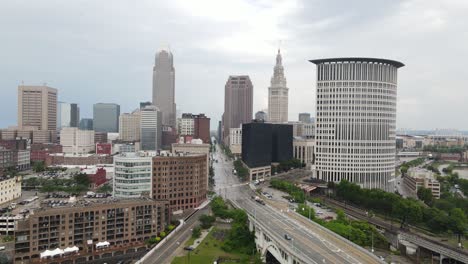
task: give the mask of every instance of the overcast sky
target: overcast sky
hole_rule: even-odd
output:
[[[295,0],[222,1],[218,0],[124,1],[118,0],[96,1],[0,0],[0,128],[16,124],[17,87],[23,80],[25,84],[46,84],[59,90],[59,101],[79,103],[82,117],[92,117],[92,105],[97,102],[111,102],[121,104],[121,112],[128,112],[138,107],[139,102],[151,100],[152,74],[155,53],[160,49],[169,47],[174,56],[176,75],[176,103],[179,112],[205,113],[212,118],[212,130],[222,114],[224,99],[224,85],[229,75],[249,74],[254,84],[254,112],[267,108],[267,91],[272,73],[279,40],[289,89],[289,120],[297,120],[298,112],[310,112],[315,115],[315,67],[308,59],[346,56],[374,57],[398,60],[407,65],[399,70],[397,127],[418,129],[451,128],[468,130],[468,9],[468,0],[351,1]]]

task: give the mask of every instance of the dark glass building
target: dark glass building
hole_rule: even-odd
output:
[[[108,103],[98,103],[94,104],[93,111],[93,123],[94,131],[99,132],[119,132],[119,125],[120,107],[118,104]]]
[[[293,159],[293,130],[292,125],[280,124],[275,124],[259,122],[252,122],[254,123],[242,124],[242,161],[250,168],[260,167],[269,165],[273,162],[279,162]]]
[[[80,121],[79,125],[79,129],[82,130],[93,130],[93,119],[91,118],[82,118]]]

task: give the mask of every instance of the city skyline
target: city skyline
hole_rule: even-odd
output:
[[[16,87],[23,82],[29,85],[46,84],[59,90],[59,101],[79,103],[82,117],[91,117],[93,103],[107,101],[122,105],[122,112],[129,112],[138,106],[138,102],[151,100],[151,69],[155,53],[169,42],[178,70],[176,89],[177,104],[180,112],[203,112],[212,117],[212,128],[220,118],[223,111],[222,101],[206,104],[192,98],[201,98],[200,89],[216,98],[222,98],[225,79],[230,75],[248,74],[256,88],[253,112],[266,108],[268,87],[271,75],[271,59],[278,47],[278,40],[282,40],[281,48],[288,72],[288,86],[293,88],[290,93],[289,120],[296,120],[299,112],[311,112],[313,117],[315,90],[314,81],[316,70],[306,61],[315,58],[354,56],[385,58],[405,61],[408,67],[400,74],[397,116],[397,128],[429,129],[444,128],[468,129],[468,125],[462,122],[468,106],[462,100],[468,96],[466,89],[461,89],[468,79],[460,72],[466,53],[467,36],[463,32],[464,13],[468,8],[467,2],[440,3],[436,1],[413,1],[389,2],[384,4],[364,1],[355,4],[334,2],[325,4],[318,2],[294,1],[281,1],[274,5],[267,3],[261,5],[247,1],[242,1],[225,5],[203,1],[195,6],[178,2],[160,4],[148,3],[137,6],[130,6],[122,2],[115,3],[115,9],[107,10],[104,4],[94,3],[83,6],[73,3],[60,7],[48,1],[28,5],[14,2],[2,4],[0,11],[3,31],[7,33],[9,39],[1,44],[0,54],[3,58],[0,67],[7,77],[0,80],[4,98],[0,110],[9,114],[0,120],[1,128],[17,124],[16,114],[9,109],[15,109]],[[233,10],[249,10],[240,16],[222,15],[227,7]],[[118,22],[111,28],[101,21],[103,16]],[[135,14],[142,14],[131,23],[125,22]],[[251,21],[242,22],[254,14],[259,14]],[[226,27],[232,29],[228,34],[220,29]],[[190,42],[195,36],[199,36],[198,41]],[[49,20],[37,19],[44,16]]]

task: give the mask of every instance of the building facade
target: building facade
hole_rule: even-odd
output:
[[[229,148],[232,154],[236,155],[240,155],[242,152],[242,127],[238,128],[232,128],[230,129],[229,138]]]
[[[85,154],[95,150],[94,131],[90,130],[80,130],[74,127],[64,127],[60,132],[60,145],[62,145],[63,151],[64,153],[73,154]]]
[[[116,200],[111,201],[107,200],[78,200],[73,206],[49,207],[47,203],[24,219],[18,220],[15,232],[15,263],[82,263],[115,255],[133,252],[140,250],[146,250],[146,241],[165,229],[170,220],[167,202],[140,198],[142,199]]]
[[[153,158],[153,174],[152,187],[153,199],[160,200],[168,200],[170,203],[171,212],[183,211],[196,208],[202,204],[207,198],[208,180],[207,159],[205,154],[167,154],[165,155],[157,156]]]
[[[57,125],[57,89],[46,86],[30,86],[20,85],[18,88],[18,125],[19,129],[26,127],[34,127],[40,130],[56,131]]]
[[[298,117],[298,121],[304,123],[310,123],[311,121],[311,117],[310,113],[299,113]]]
[[[79,115],[79,108],[77,104],[73,103],[58,102],[57,105],[57,129],[59,132],[61,128],[66,127],[78,127],[79,125],[80,120]]]
[[[337,182],[345,179],[358,184],[365,188],[378,188],[393,192],[392,180],[395,176],[395,157],[396,153],[395,140],[396,103],[397,89],[397,69],[405,65],[400,62],[382,59],[364,58],[335,58],[327,59],[311,60],[317,67],[316,122],[316,167],[315,176],[321,180]]]
[[[178,123],[178,132],[180,136],[192,136],[195,138],[201,139],[204,143],[210,143],[210,119],[204,114],[200,114],[196,115],[189,113],[183,113],[181,118],[179,118]]]
[[[313,139],[309,139],[301,137],[294,137],[293,142],[293,157],[296,159],[300,160],[305,165],[307,169],[311,169],[313,162],[314,164],[314,156],[315,140]]]
[[[162,117],[163,115],[159,109],[152,105],[151,106],[147,106],[141,110],[140,123],[140,136],[141,150],[145,150],[154,151],[160,149],[162,144]]]
[[[127,141],[129,142],[136,141],[140,141],[140,109],[136,110],[131,113],[125,113],[119,116],[119,139],[123,141]]]
[[[253,86],[249,76],[245,75],[239,76],[229,76],[225,86],[225,96],[223,120],[222,119],[223,129],[223,139],[224,144],[228,145],[230,128],[239,128],[242,124],[251,122],[253,111]]]
[[[83,118],[80,120],[79,127],[82,130],[93,130],[93,119],[89,118]]]
[[[284,75],[284,68],[282,64],[282,57],[278,48],[278,53],[276,57],[276,64],[274,68],[274,73],[271,79],[271,84],[269,88],[268,103],[268,113],[269,121],[273,123],[283,123],[288,121],[288,89],[286,83],[286,79]]]
[[[12,177],[0,177],[0,205],[3,205],[11,201],[20,197],[21,197],[21,191],[22,177],[20,176],[16,176]]]
[[[136,153],[124,153],[114,156],[114,166],[115,168],[113,180],[113,196],[119,198],[151,197],[152,197],[152,156],[147,153],[141,152]]]
[[[107,132],[105,133],[114,132],[118,132],[119,127],[120,105],[112,103],[98,103],[93,105],[93,130],[97,132]]]
[[[406,176],[403,177],[403,183],[412,193],[414,197],[417,197],[417,192],[420,187],[422,187],[430,189],[434,198],[439,200],[441,192],[441,188],[440,183],[436,180],[433,172],[425,169],[417,168],[411,168],[408,172]]]
[[[172,53],[170,51],[162,50],[156,54],[155,60],[155,64],[153,68],[153,103],[162,113],[162,125],[173,127],[176,127],[176,115],[175,92],[175,71]]]

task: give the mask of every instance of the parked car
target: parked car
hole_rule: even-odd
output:
[[[284,234],[284,238],[287,240],[291,240],[292,239],[290,235],[286,234]]]

